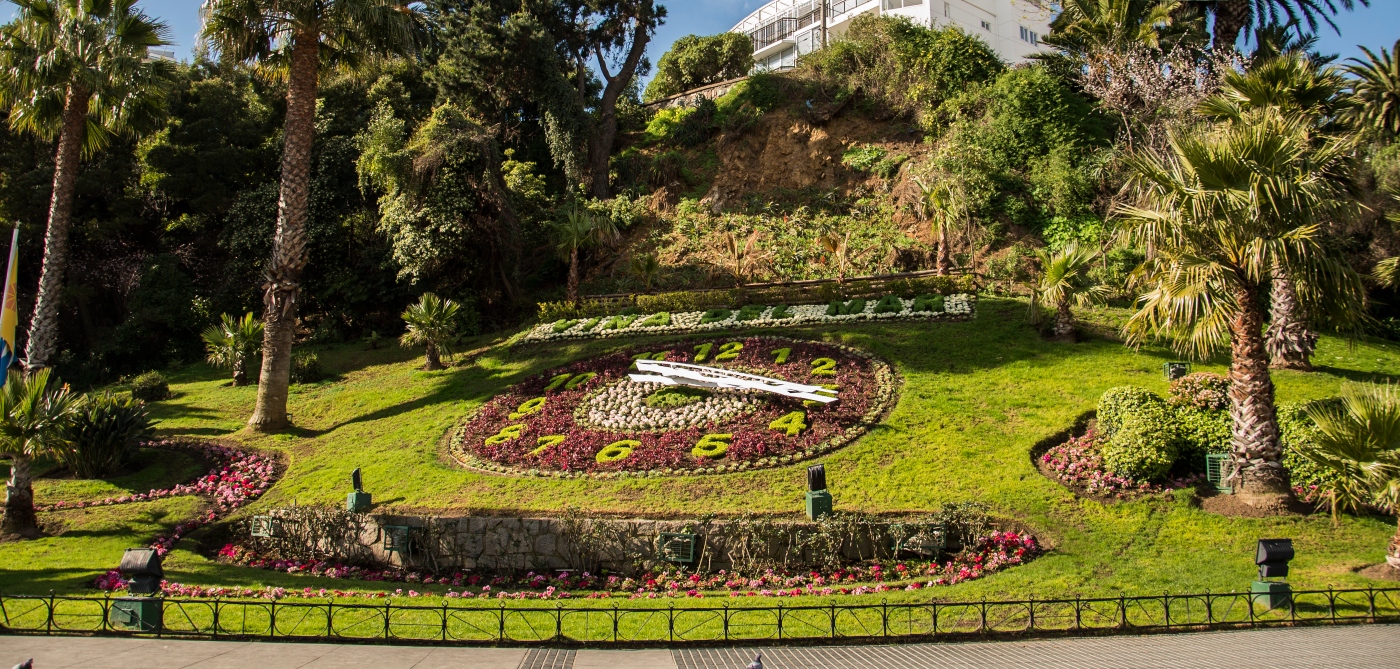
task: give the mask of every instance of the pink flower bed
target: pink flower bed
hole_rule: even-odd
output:
[[[697,339],[628,350],[581,361],[530,378],[485,403],[454,435],[453,451],[467,465],[503,472],[574,476],[593,475],[711,473],[783,464],[809,457],[852,441],[893,402],[893,376],[888,366],[858,351],[837,345],[768,337]],[[633,370],[633,356],[644,352],[674,362],[694,362],[699,344],[713,345],[702,364],[813,385],[836,385],[839,401],[806,407],[802,401],[768,394],[757,394],[752,409],[674,429],[604,429],[580,421],[581,408],[598,392],[625,379]],[[691,452],[706,435],[729,435],[728,450],[718,457],[698,457]],[[793,412],[804,412],[806,428],[791,435],[770,425]],[[598,454],[611,444],[634,441],[627,457],[601,462]],[[590,374],[596,375],[576,385],[550,388],[561,376]],[[723,346],[734,342],[744,346],[735,359],[716,362]],[[523,416],[518,412],[527,401],[544,398],[543,406]],[[820,375],[822,358],[835,361],[834,374]],[[791,349],[785,361],[780,365],[774,353],[777,349]],[[542,447],[541,437],[563,437],[560,442]],[[520,430],[515,437],[501,438],[507,428]]]
[[[706,596],[752,597],[788,597],[810,595],[860,595],[900,590],[911,591],[960,583],[1030,561],[1042,551],[1034,536],[1009,532],[986,536],[955,556],[929,562],[857,565],[829,572],[783,573],[770,570],[748,576],[724,571],[706,575],[678,571],[650,572],[637,577],[568,572],[512,575],[453,572],[442,574],[367,569],[318,561],[301,562],[265,559],[240,546],[229,544],[219,552],[222,560],[246,566],[332,578],[403,582],[423,589],[366,590],[266,588],[262,589],[205,587],[162,582],[162,591],[168,596],[270,598],[392,598],[443,597],[449,599],[512,599],[625,598],[629,599],[702,598]],[[127,586],[115,570],[97,579],[97,588],[108,591],[123,590]]]
[[[1105,469],[1097,442],[1100,437],[1091,429],[1084,436],[1071,439],[1064,444],[1052,448],[1041,457],[1042,462],[1064,483],[1082,488],[1089,493],[1103,496],[1124,497],[1131,493],[1152,492],[1157,489],[1149,483],[1139,482],[1113,474]]]
[[[1196,475],[1174,479],[1163,485],[1135,481],[1109,472],[1104,465],[1099,451],[1101,436],[1091,429],[1083,436],[1071,439],[1064,444],[1052,448],[1041,456],[1041,461],[1062,483],[1079,488],[1090,494],[1108,497],[1125,498],[1135,494],[1154,493],[1196,485],[1203,477]]]
[[[263,494],[277,479],[276,463],[269,457],[216,444],[168,440],[145,443],[145,447],[191,450],[214,464],[209,472],[190,483],[136,494],[90,501],[70,502],[61,501],[35,509],[43,511],[98,507],[134,503],[187,495],[198,495],[210,500],[212,506],[194,519],[176,525],[170,532],[158,535],[150,546],[163,556],[184,536],[245,505]]]

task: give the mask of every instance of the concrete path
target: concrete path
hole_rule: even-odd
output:
[[[35,669],[696,669],[744,669],[761,650],[765,669],[931,669],[935,668],[1140,669],[1172,668],[1289,669],[1297,668],[1400,669],[1400,626],[1370,625],[1161,635],[889,646],[710,648],[663,650],[578,650],[391,646],[64,637],[0,636],[0,669],[33,657]]]

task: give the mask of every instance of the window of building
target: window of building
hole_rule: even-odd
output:
[[[1020,26],[1020,35],[1022,40],[1033,45],[1038,45],[1038,34],[1034,31],[1030,30],[1023,26]]]
[[[990,31],[991,29],[991,24],[987,21],[983,20],[982,22],[981,20],[981,27],[985,30]]]
[[[950,17],[951,5],[949,2],[944,2],[944,14],[945,18]]]
[[[904,7],[910,7],[920,5],[922,4],[923,0],[883,0],[882,5],[883,9],[898,9]]]

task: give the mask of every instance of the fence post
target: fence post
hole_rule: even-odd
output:
[[[1246,597],[1246,600],[1249,612],[1249,624],[1251,628],[1255,628],[1257,626],[1254,605],[1254,598],[1252,593]]]
[[[50,588],[47,609],[46,634],[51,635],[54,621],[55,596],[54,591]]]
[[[277,601],[275,595],[271,601],[269,628],[266,636],[270,639],[275,636],[276,609]]]
[[[986,598],[984,595],[979,606],[980,614],[979,632],[984,635],[987,634],[987,607],[986,609],[987,603]]]
[[[1207,614],[1207,626],[1212,628],[1214,624],[1213,615],[1213,598],[1209,590],[1206,590],[1205,597],[1205,603]]]
[[[391,600],[386,598],[384,618],[383,637],[387,641],[390,637]]]
[[[1027,631],[1030,632],[1035,632],[1035,618],[1034,614],[1036,601],[1033,594],[1028,601],[1029,619]]]
[[[442,608],[442,639],[445,643],[447,639],[448,623],[448,602],[444,598]]]
[[[1164,590],[1163,598],[1164,610],[1164,624],[1167,629],[1170,630],[1172,626],[1170,615],[1170,595],[1168,591]]]
[[[777,620],[777,635],[779,640],[782,640],[783,628],[783,607],[781,601],[778,605]]]
[[[105,632],[109,631],[110,603],[110,593],[104,594],[104,599],[102,607],[102,615],[103,619],[102,626],[102,631]],[[3,601],[0,599],[0,607],[3,607]],[[217,621],[217,613],[215,618]]]
[[[936,598],[931,601],[931,617],[932,627],[931,636],[936,639],[938,632],[938,602]]]
[[[1374,586],[1368,586],[1367,590],[1368,598],[1368,623],[1376,623],[1375,598]]]
[[[562,602],[556,602],[556,609],[555,613],[556,617],[556,633],[555,640],[559,640],[562,639]]]
[[[618,603],[614,603],[613,619],[612,623],[613,635],[613,642],[617,644],[618,638],[619,620],[620,612]],[[726,628],[727,626],[727,619],[726,621]],[[727,628],[726,633],[727,635]]]
[[[1336,620],[1335,594],[1332,587],[1329,587],[1328,593],[1329,611],[1329,615],[1332,623],[1335,624]]]
[[[220,622],[220,606],[221,602],[219,597],[216,597],[214,602],[213,611],[213,620],[212,622],[213,630],[212,637],[217,640],[219,634]]]
[[[1120,594],[1119,601],[1119,610],[1120,620],[1119,629],[1127,629],[1127,618],[1125,598],[1124,596]]]
[[[674,642],[674,626],[675,608],[673,603],[669,605],[668,614],[668,637],[671,642]]]
[[[830,638],[835,639],[837,636],[836,609],[836,605],[834,599],[830,603]]]
[[[327,626],[325,634],[327,640],[332,639],[333,621],[333,612],[334,602],[333,598],[328,598],[327,603],[327,613],[326,626]]]
[[[1076,631],[1082,630],[1082,612],[1083,600],[1079,597],[1077,595],[1074,601],[1075,619],[1075,627]]]
[[[506,606],[503,600],[500,605],[499,614],[499,621],[498,642],[504,642],[504,634]]]
[[[729,631],[730,617],[731,613],[727,601],[723,606],[723,629],[724,639],[727,643],[729,640]]]

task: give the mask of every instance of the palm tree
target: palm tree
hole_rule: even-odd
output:
[[[1319,27],[1319,19],[1335,30],[1337,25],[1330,19],[1341,10],[1351,11],[1356,5],[1369,6],[1371,0],[1199,0],[1195,4],[1214,17],[1213,46],[1217,49],[1234,49],[1242,30],[1251,25],[1284,24],[1295,24],[1300,28],[1306,24],[1308,32],[1316,32]]]
[[[283,141],[279,210],[271,257],[265,268],[263,360],[256,408],[248,424],[252,429],[267,432],[282,430],[289,424],[286,408],[301,273],[307,261],[305,228],[308,215],[311,161],[318,85],[321,69],[334,66],[351,67],[374,55],[409,53],[416,47],[420,16],[413,3],[400,0],[205,0],[202,9],[204,24],[201,36],[226,58],[258,64],[287,79],[287,105]]]
[[[757,250],[760,233],[756,230],[743,240],[730,232],[725,232],[720,235],[719,244],[722,255],[720,267],[734,279],[736,287],[740,287],[750,279],[767,255]],[[841,245],[843,262],[848,264],[850,260],[846,244]]]
[[[656,277],[660,270],[660,264],[655,254],[642,254],[633,256],[630,262],[630,266],[633,273],[644,282],[644,290],[649,292]]]
[[[424,346],[426,350],[426,361],[425,370],[432,371],[444,369],[440,356],[446,356],[450,359],[453,353],[451,347],[456,341],[458,324],[459,304],[449,299],[442,299],[432,293],[425,293],[420,298],[420,302],[409,306],[401,316],[407,325],[406,332],[400,337],[401,344],[406,347]]]
[[[14,20],[0,29],[0,102],[9,110],[9,127],[57,142],[45,249],[36,305],[28,331],[26,366],[32,370],[47,366],[58,345],[57,319],[68,256],[68,240],[80,160],[105,148],[115,136],[149,127],[162,110],[164,85],[174,70],[169,62],[148,58],[148,48],[169,44],[167,27],[134,7],[134,0],[12,0],[18,9]]]
[[[61,445],[66,433],[67,425],[75,408],[75,399],[66,386],[50,388],[50,368],[27,374],[12,373],[0,393],[0,452],[9,456],[11,475],[7,483],[4,519],[0,527],[0,534],[14,534],[32,536],[38,529],[33,503],[31,460]]]
[[[1341,322],[1364,314],[1366,299],[1361,278],[1327,248],[1319,221],[1334,200],[1343,197],[1355,142],[1331,136],[1318,141],[1298,120],[1264,111],[1247,122],[1232,122],[1212,131],[1173,131],[1168,154],[1132,153],[1125,159],[1131,173],[1129,192],[1136,195],[1139,204],[1119,207],[1125,240],[1152,251],[1147,261],[1134,272],[1134,284],[1143,287],[1137,310],[1124,329],[1131,344],[1140,344],[1152,336],[1169,339],[1178,351],[1205,358],[1228,345],[1231,353],[1232,483],[1248,504],[1272,510],[1285,508],[1292,493],[1281,461],[1281,446],[1262,327],[1261,294],[1272,268],[1282,267],[1308,289],[1300,296],[1308,309]]]
[[[580,252],[585,249],[599,246],[609,243],[617,237],[619,233],[615,224],[610,217],[595,215],[586,208],[575,205],[569,209],[563,221],[555,224],[554,231],[557,242],[557,251],[569,262],[569,271],[565,298],[572,304],[577,304],[580,279]]]
[[[934,182],[915,180],[921,191],[921,198],[918,205],[918,215],[930,223],[931,233],[936,239],[935,269],[938,275],[947,275],[952,267],[949,237],[964,214],[961,197],[954,186],[944,181]]]
[[[1249,117],[1271,110],[1297,120],[1300,128],[1318,138],[1343,132],[1335,122],[1349,105],[1342,94],[1346,86],[1346,80],[1332,69],[1310,58],[1305,52],[1293,48],[1271,58],[1260,58],[1245,72],[1229,72],[1222,79],[1222,91],[1203,102],[1197,110],[1208,118],[1233,122],[1247,122]],[[1271,316],[1265,343],[1273,369],[1311,370],[1311,356],[1319,336],[1309,327],[1310,314],[1303,308],[1298,293],[1300,288],[1283,263],[1276,263],[1272,270],[1271,295]],[[1354,202],[1359,190],[1356,183],[1349,178],[1339,180],[1336,184],[1347,197],[1345,202]]]
[[[255,318],[253,312],[247,312],[243,318],[236,318],[228,314],[222,314],[220,325],[211,326],[201,334],[205,343],[208,363],[217,368],[232,369],[233,387],[239,387],[248,385],[248,366],[256,354],[263,335],[264,325]]]
[[[1337,481],[1325,492],[1335,523],[1340,510],[1356,511],[1369,504],[1393,513],[1400,509],[1400,394],[1391,386],[1348,384],[1342,388],[1341,405],[1316,403],[1304,409],[1320,431],[1314,443],[1305,445],[1300,450],[1301,455],[1336,474]],[[1400,570],[1400,525],[1388,549],[1387,563]]]
[[[1378,56],[1367,48],[1361,47],[1367,58],[1367,63],[1355,58],[1347,59],[1353,63],[1343,66],[1344,70],[1355,78],[1350,84],[1351,93],[1357,104],[1353,118],[1360,125],[1372,128],[1385,140],[1400,135],[1400,40],[1397,40],[1391,51],[1381,48]]]
[[[1062,11],[1051,24],[1052,32],[1041,40],[1067,53],[1080,57],[1100,49],[1120,50],[1134,45],[1166,50],[1201,30],[1203,21],[1183,10],[1184,3],[1180,0],[1068,0],[1062,4]]]
[[[833,233],[826,233],[818,236],[818,243],[822,251],[829,257],[832,264],[836,266],[838,284],[844,284],[847,276],[861,256],[868,254],[872,249],[857,253],[851,253],[851,233],[847,232],[844,236]],[[722,243],[729,244],[722,236]]]
[[[1036,251],[1041,263],[1042,274],[1032,293],[1031,308],[1033,314],[1039,317],[1041,304],[1051,306],[1056,312],[1052,333],[1056,339],[1068,339],[1074,335],[1074,320],[1071,306],[1084,307],[1104,301],[1111,292],[1107,286],[1094,284],[1089,280],[1088,272],[1100,255],[1097,250],[1080,248],[1077,242],[1072,242],[1063,249],[1052,253],[1042,249]]]

